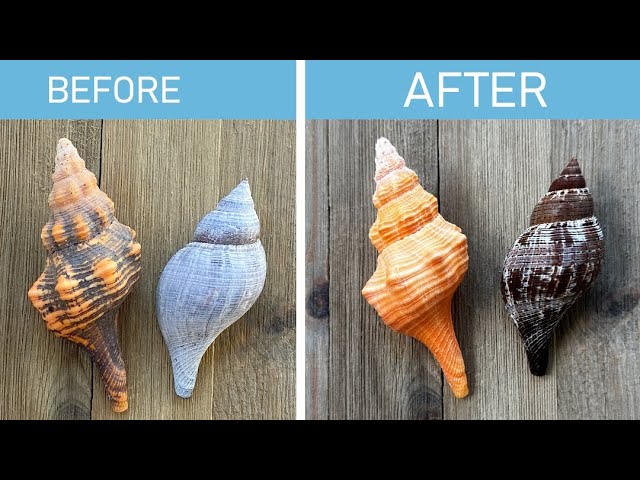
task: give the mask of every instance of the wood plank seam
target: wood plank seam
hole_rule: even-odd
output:
[[[104,131],[104,121],[102,118],[100,121],[100,140],[99,151],[97,179],[98,187],[102,189],[102,175],[103,167],[102,163],[103,159]],[[94,398],[95,365],[92,361],[90,365],[91,370],[90,381],[90,387],[89,420],[93,420]],[[118,331],[119,334],[119,328]]]
[[[437,186],[437,190],[436,195],[439,202],[441,198],[440,193],[440,129],[441,124],[440,120],[436,120],[436,139],[435,144],[436,144]],[[444,373],[442,369],[440,369],[441,393],[441,406],[440,419],[443,420],[444,418],[444,408],[445,383]]]
[[[100,119],[100,138],[99,155],[98,162],[99,166],[98,175],[98,186],[102,188],[103,157],[104,139],[104,119]],[[92,361],[90,365],[91,369],[91,374],[90,393],[90,397],[89,420],[93,419],[94,410],[95,370],[96,369],[95,365]],[[118,334],[120,334],[120,328],[118,328]],[[120,337],[117,341],[121,342]]]
[[[326,259],[327,271],[327,305],[331,305],[331,264],[330,260],[331,256],[331,209],[329,177],[329,145],[330,140],[329,135],[329,121],[324,119],[325,125],[324,132],[325,152],[324,159],[327,175],[325,186],[327,211],[327,255]],[[327,420],[333,419],[332,410],[332,405],[330,401],[331,397],[331,311],[329,310],[327,317],[327,342],[328,362],[327,368],[329,369],[328,373],[327,390],[326,394],[327,400]]]

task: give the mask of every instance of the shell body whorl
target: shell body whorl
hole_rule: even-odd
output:
[[[575,157],[552,184],[547,193],[537,204],[532,213],[529,227],[516,241],[505,260],[502,276],[501,291],[507,309],[523,340],[530,370],[535,375],[545,375],[547,367],[549,347],[554,330],[565,313],[575,302],[595,281],[600,271],[604,255],[604,242],[602,230],[594,214],[593,200]]]
[[[362,290],[363,295],[389,327],[418,339],[429,348],[441,366],[455,396],[460,398],[469,394],[463,358],[455,335],[451,313],[452,298],[468,267],[467,240],[458,227],[446,221],[438,212],[437,199],[422,188],[415,172],[405,166],[404,160],[386,138],[380,138],[376,145],[376,191],[372,200],[378,211],[376,220],[369,232],[370,240],[379,252],[376,271]]]
[[[117,337],[117,323],[118,309],[139,277],[141,248],[132,229],[115,220],[113,201],[98,188],[95,176],[85,167],[85,163],[69,140],[63,138],[58,143],[52,191],[49,196],[50,218],[42,230],[41,239],[48,253],[45,270],[28,292],[28,296],[45,321],[47,328],[57,335],[79,344],[87,350],[98,367],[114,410],[120,412],[129,408],[126,386],[126,374]]]
[[[194,388],[201,358],[218,335],[245,314],[258,298],[263,288],[266,276],[266,258],[264,249],[259,239],[260,229],[248,183],[245,179],[226,197],[219,202],[215,210],[204,216],[196,228],[193,241],[181,249],[169,260],[162,273],[156,292],[158,321],[172,360],[175,390],[178,395],[185,398],[190,397]]]

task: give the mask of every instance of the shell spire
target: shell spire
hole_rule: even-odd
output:
[[[548,354],[554,330],[565,313],[575,302],[595,281],[600,271],[604,255],[604,245],[603,234],[594,212],[593,198],[589,191],[576,158],[572,158],[558,178],[553,181],[547,193],[539,200],[532,213],[529,227],[516,241],[505,260],[502,277],[501,290],[505,305],[523,340],[530,370],[535,375],[545,375],[548,363]]]
[[[407,167],[395,148],[385,137],[376,141],[376,190],[372,200],[379,213],[369,233],[370,240],[379,253],[376,270],[362,290],[363,295],[389,327],[419,340],[429,348],[441,366],[444,374],[456,397],[461,398],[469,393],[463,358],[454,331],[451,310],[452,298],[468,267],[467,244],[466,238],[458,227],[446,221],[438,212],[437,199],[421,187],[416,173]]]
[[[117,337],[118,309],[137,280],[140,272],[140,244],[136,242],[136,232],[115,220],[113,201],[98,188],[96,177],[87,169],[77,150],[67,138],[58,141],[52,190],[49,196],[50,218],[42,230],[41,239],[48,253],[45,270],[28,292],[28,297],[41,314],[48,329],[58,336],[79,344],[88,352],[98,368],[115,412],[122,412],[128,408],[126,373]]]
[[[215,244],[245,244],[254,243],[260,236],[260,224],[255,209],[248,180],[244,179],[225,197],[221,199],[215,209],[204,217],[199,223],[194,233],[194,241]]]
[[[376,169],[375,178],[376,182],[380,181],[385,176],[395,170],[406,168],[404,158],[399,155],[396,148],[392,145],[388,139],[382,137],[377,140],[375,147],[375,161]]]
[[[114,205],[110,198],[98,188],[96,177],[85,166],[85,162],[79,155],[77,150],[68,139],[63,138],[58,141],[54,172],[52,176],[53,184],[48,200],[51,215],[49,220],[42,230],[41,238],[45,247],[50,252],[57,251],[72,245],[88,241],[100,234],[111,225],[114,219]]]
[[[260,224],[254,206],[248,181],[245,179],[220,201],[214,210],[203,217],[195,229],[193,241],[181,249],[169,260],[162,273],[156,292],[159,324],[172,361],[176,394],[184,398],[190,397],[195,387],[198,369],[203,355],[219,334],[244,315],[260,296],[266,277],[266,259],[264,250],[259,238]]]

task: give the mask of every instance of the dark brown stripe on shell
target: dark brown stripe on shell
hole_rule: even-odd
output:
[[[49,220],[43,229],[42,241],[46,249],[51,252],[60,250],[69,246],[88,241],[103,233],[111,225],[115,218],[114,213],[110,206],[108,197],[101,192],[102,196],[97,197],[92,207],[80,210],[76,209],[52,212]],[[79,236],[76,230],[76,217],[79,216],[89,229],[89,233],[85,236]],[[62,226],[64,233],[61,240],[57,240],[53,234],[53,228],[57,225]],[[102,212],[102,217],[99,212],[98,207]]]
[[[592,197],[589,191],[585,187],[580,189],[562,190],[548,193],[541,199],[532,212],[530,220],[530,225],[534,225],[562,221],[576,220],[592,216],[594,212],[594,206]]]
[[[126,372],[118,339],[117,310],[112,310],[87,328],[83,333],[89,341],[92,348],[87,349],[96,365],[103,381],[108,396],[116,412],[126,411],[128,407],[128,398],[126,380]]]
[[[131,246],[135,239],[130,228],[114,221],[109,229],[92,245],[85,243],[71,246],[52,255],[44,274],[38,283],[38,288],[44,292],[40,297],[45,305],[40,311],[44,318],[55,312],[62,313],[56,320],[64,324],[63,330],[55,332],[64,337],[78,337],[86,339],[83,332],[89,324],[118,308],[138,278],[141,267],[140,262],[140,254],[130,255]],[[118,280],[108,287],[100,278],[86,278],[93,275],[96,262],[102,259],[111,259],[117,263]],[[56,287],[59,276],[79,282],[73,291],[82,292],[71,300],[62,300]],[[85,306],[75,315],[69,311],[81,305]],[[87,311],[95,310],[87,317]]]

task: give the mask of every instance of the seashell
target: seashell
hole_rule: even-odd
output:
[[[501,291],[507,309],[523,339],[530,370],[535,375],[545,375],[547,366],[550,344],[553,332],[564,314],[574,303],[595,281],[600,271],[604,255],[603,233],[595,216],[593,201],[577,161],[574,157],[534,208],[530,221],[530,227],[518,238],[505,260],[502,276]]]
[[[380,138],[376,144],[376,190],[372,200],[378,211],[376,220],[369,232],[369,238],[379,253],[376,270],[361,292],[390,328],[418,339],[429,348],[441,366],[444,374],[456,397],[461,398],[469,394],[463,358],[454,331],[451,312],[452,298],[468,267],[467,240],[458,227],[446,221],[438,212],[438,204],[435,197],[423,189],[415,172],[405,166],[404,160],[386,138]]]
[[[180,397],[190,398],[195,385],[198,369],[203,355],[218,335],[244,315],[257,300],[263,288],[266,275],[266,258],[264,249],[259,238],[260,224],[254,208],[248,181],[245,179],[227,196],[222,199],[214,210],[202,218],[195,231],[193,241],[181,249],[169,260],[162,273],[157,289],[157,309],[159,324],[172,360],[175,390]]]
[[[98,188],[96,177],[87,169],[77,150],[67,138],[58,141],[52,190],[49,196],[50,218],[42,230],[41,239],[48,253],[45,270],[28,292],[28,296],[45,321],[47,328],[57,335],[79,344],[89,353],[99,370],[114,411],[122,412],[128,409],[126,373],[118,341],[117,330],[118,309],[139,277],[141,248],[132,229],[118,222],[114,215],[114,205],[110,198]]]

